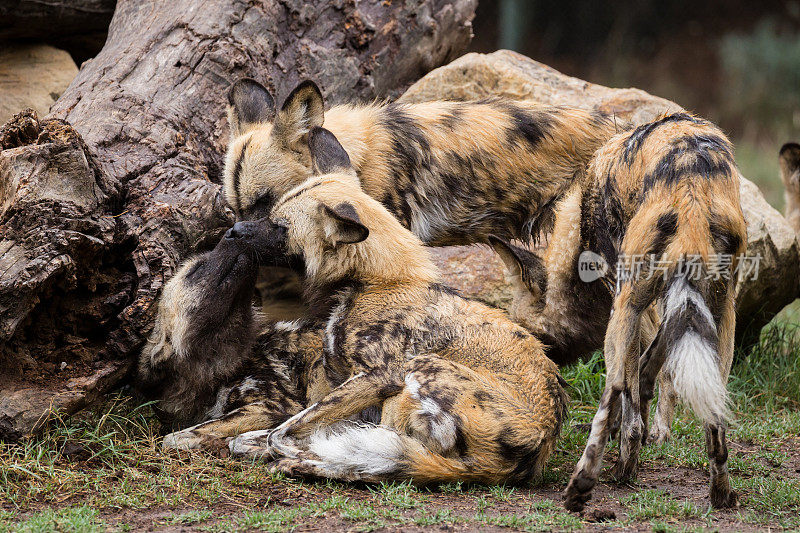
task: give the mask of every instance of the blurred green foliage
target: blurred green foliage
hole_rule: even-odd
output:
[[[731,119],[747,124],[745,135],[751,137],[761,134],[780,137],[787,137],[800,126],[800,33],[778,32],[776,23],[771,19],[761,20],[751,33],[729,33],[720,40],[719,52],[721,65],[727,87],[722,93],[721,112],[729,115]]]

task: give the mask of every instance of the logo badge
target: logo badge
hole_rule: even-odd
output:
[[[578,271],[581,281],[588,283],[595,281],[606,275],[609,269],[608,264],[604,258],[598,254],[588,250],[581,253],[578,260]]]

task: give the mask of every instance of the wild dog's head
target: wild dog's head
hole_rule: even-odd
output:
[[[255,221],[238,222],[228,233],[228,237],[254,241],[264,265],[288,264],[303,265],[305,280],[316,285],[324,285],[347,279],[366,281],[424,279],[430,281],[436,278],[436,271],[422,243],[406,229],[379,203],[361,190],[348,156],[333,134],[318,126],[309,133],[308,145],[315,175],[289,191],[278,200],[268,216]]]
[[[268,215],[275,202],[284,194],[311,176],[311,161],[308,143],[308,136],[311,129],[322,125],[324,117],[324,105],[320,89],[311,81],[304,81],[292,91],[278,111],[272,96],[266,88],[253,79],[241,79],[233,84],[228,93],[228,113],[231,135],[225,166],[224,187],[226,198],[235,211],[238,220],[254,220]]]
[[[779,155],[779,159],[781,175],[787,194],[793,194],[800,203],[800,144],[794,143],[785,143],[781,149]]]
[[[512,244],[509,241],[491,234],[489,238],[490,243],[503,262],[505,267],[507,280],[512,284],[513,300],[509,311],[512,319],[533,331],[535,327],[535,317],[542,312],[545,306],[545,295],[547,288],[547,276],[545,267],[541,259],[535,254],[527,250]]]

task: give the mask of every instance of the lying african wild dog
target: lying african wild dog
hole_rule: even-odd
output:
[[[540,342],[500,311],[462,297],[437,282],[438,273],[421,241],[406,229],[378,202],[362,192],[346,153],[329,131],[318,128],[311,131],[311,152],[318,175],[282,196],[265,219],[235,224],[215,250],[189,263],[170,281],[162,298],[156,332],[141,356],[140,372],[144,379],[166,373],[188,383],[213,382],[212,392],[204,392],[216,405],[196,408],[203,398],[192,389],[171,390],[167,382],[161,396],[169,399],[165,408],[182,417],[181,409],[206,417],[240,406],[220,417],[165,437],[165,447],[190,448],[213,444],[223,438],[240,435],[229,444],[234,454],[278,459],[275,468],[288,473],[351,480],[411,479],[417,483],[460,480],[494,483],[523,481],[540,474],[558,436],[567,403],[556,365],[545,357]],[[258,259],[303,268],[307,297],[320,320],[266,326],[248,352],[242,341],[252,335],[252,314],[247,304]],[[294,415],[275,429],[274,421]],[[314,346],[315,331],[323,347]],[[220,362],[208,354],[221,353]]]
[[[556,358],[599,348],[603,331],[607,382],[585,451],[566,490],[567,509],[582,510],[596,482],[611,424],[621,413],[620,454],[615,471],[617,479],[628,479],[636,474],[640,444],[647,438],[647,422],[656,376],[661,390],[654,430],[659,441],[669,437],[676,392],[704,422],[711,473],[711,500],[715,508],[736,505],[737,497],[730,487],[727,471],[726,422],[726,383],[733,356],[735,267],[746,246],[746,227],[739,201],[739,181],[731,144],[715,126],[696,117],[679,112],[614,137],[593,157],[585,182],[571,189],[557,207],[555,228],[543,258],[498,239],[491,239],[517,288],[511,316],[552,346]],[[611,281],[582,282],[579,278],[579,258],[582,251],[595,252],[610,266]],[[636,275],[637,257],[642,270]],[[693,266],[692,255],[701,259]]]
[[[337,137],[349,155],[364,191],[380,202],[424,243],[434,246],[485,242],[489,233],[528,241],[551,223],[553,203],[577,177],[582,175],[593,152],[616,132],[616,121],[601,113],[498,99],[469,102],[440,101],[415,104],[392,104],[338,105],[325,112],[322,95],[314,83],[306,80],[293,90],[278,111],[269,91],[252,79],[243,79],[233,84],[228,95],[228,114],[232,132],[225,166],[224,191],[239,220],[254,220],[267,215],[277,199],[312,175],[308,131],[324,124]],[[292,295],[285,275],[273,280],[263,272],[259,282],[271,293],[281,288]],[[270,316],[291,317],[298,310],[290,308],[283,314],[270,305]]]
[[[780,149],[779,160],[781,177],[784,184],[785,208],[785,217],[796,233],[800,234],[800,145],[796,143],[787,143]]]

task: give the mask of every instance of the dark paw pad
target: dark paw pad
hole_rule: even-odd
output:
[[[579,512],[583,510],[586,504],[591,498],[591,491],[595,484],[595,481],[586,477],[578,476],[571,479],[564,493],[565,501],[564,505],[567,510],[575,512]]]
[[[718,509],[723,508],[731,508],[738,507],[739,503],[738,493],[730,489],[726,491],[722,490],[712,490],[710,497],[711,497],[711,503],[713,507]]]
[[[632,480],[635,479],[638,472],[638,461],[632,460],[626,462],[622,462],[618,460],[615,465],[611,473],[613,479],[620,483],[627,483]]]

